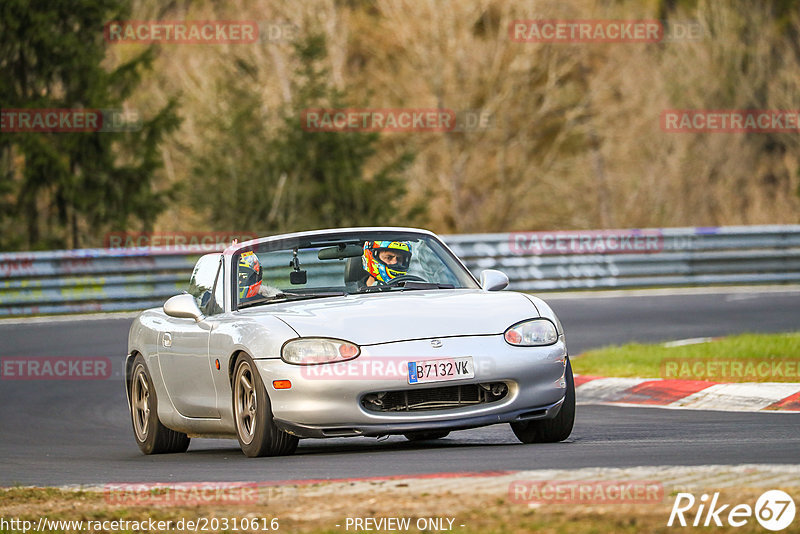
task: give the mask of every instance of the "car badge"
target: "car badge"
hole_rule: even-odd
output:
[[[442,345],[442,341],[438,339],[434,339],[430,341],[432,348],[440,348]]]

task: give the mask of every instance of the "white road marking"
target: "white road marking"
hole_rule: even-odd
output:
[[[731,411],[759,411],[800,391],[800,384],[794,383],[729,383],[727,384],[717,384],[683,398],[670,404],[668,406],[702,410]]]

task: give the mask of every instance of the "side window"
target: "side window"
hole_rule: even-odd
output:
[[[194,298],[197,305],[204,314],[209,314],[209,306],[212,302],[212,292],[220,265],[221,254],[208,254],[203,256],[197,261],[190,280],[188,291]]]

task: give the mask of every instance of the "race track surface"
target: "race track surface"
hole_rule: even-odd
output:
[[[97,381],[0,381],[0,486],[19,484],[54,485],[149,481],[251,481],[362,477],[431,473],[605,466],[733,464],[748,463],[800,463],[800,425],[795,413],[731,413],[600,406],[579,406],[575,430],[567,443],[542,445],[520,445],[506,424],[455,433],[440,441],[413,444],[397,436],[381,442],[370,438],[302,440],[295,457],[252,459],[244,458],[234,440],[193,440],[189,453],[146,457],[140,454],[133,440],[121,377]],[[776,332],[797,330],[800,323],[799,291],[719,294],[555,299],[551,302],[565,326],[570,352],[575,355],[588,348],[629,341],[658,341],[746,332]],[[117,373],[125,352],[129,319],[94,320],[0,324],[0,356],[111,356]]]

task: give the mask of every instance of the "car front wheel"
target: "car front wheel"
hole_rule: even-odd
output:
[[[511,428],[518,439],[524,443],[550,443],[563,441],[569,437],[573,429],[575,414],[575,386],[570,362],[567,358],[565,373],[566,389],[564,401],[556,417],[549,419],[511,423]]]
[[[239,359],[236,365],[232,387],[233,395],[233,409],[238,440],[242,450],[246,456],[252,457],[291,455],[295,450],[298,443],[298,438],[278,429],[274,423],[268,396],[261,377],[249,355],[244,354]]]
[[[188,448],[190,439],[186,434],[172,430],[164,426],[157,417],[157,400],[153,383],[143,357],[138,354],[134,361],[129,388],[130,408],[133,428],[136,441],[141,451],[146,454],[153,454],[185,452]]]

